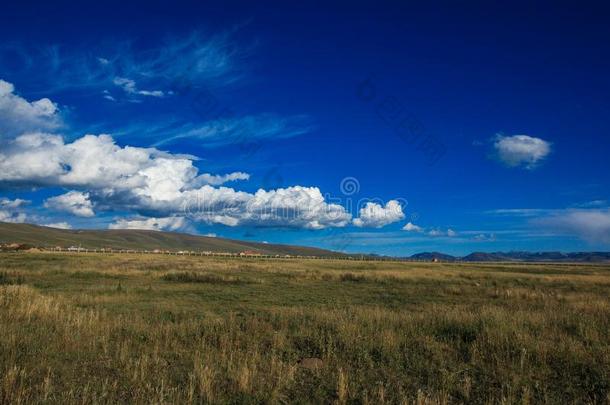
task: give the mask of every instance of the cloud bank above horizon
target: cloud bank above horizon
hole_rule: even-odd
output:
[[[30,102],[16,94],[13,85],[5,81],[0,81],[0,115],[4,117],[3,146],[0,152],[0,182],[3,186],[62,188],[69,191],[46,199],[43,206],[47,209],[80,217],[93,217],[98,212],[128,212],[151,220],[121,219],[109,226],[151,229],[179,229],[191,221],[235,227],[240,225],[320,229],[331,227],[345,227],[351,223],[352,215],[341,205],[327,202],[318,187],[293,186],[271,190],[260,189],[252,194],[223,185],[229,182],[248,181],[250,174],[243,172],[222,174],[200,173],[194,162],[194,157],[164,152],[157,149],[118,145],[111,135],[103,134],[98,135],[86,134],[68,143],[61,134],[50,132],[61,125],[61,114],[56,104],[47,99]],[[396,201],[389,201],[384,207],[373,205],[363,208],[354,222],[357,226],[380,227],[401,220],[404,216]],[[5,214],[4,218],[23,221],[25,213],[14,217]],[[26,126],[11,126],[11,123],[25,121]]]

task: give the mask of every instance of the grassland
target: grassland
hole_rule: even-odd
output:
[[[599,265],[460,264],[355,262],[335,260],[277,260],[131,255],[17,253],[0,255],[0,403],[361,403],[365,404],[402,403],[610,403],[610,267]]]

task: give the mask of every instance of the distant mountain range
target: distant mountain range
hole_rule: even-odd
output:
[[[79,246],[83,248],[98,248],[152,250],[157,249],[174,251],[185,250],[234,253],[246,252],[267,255],[316,256],[321,257],[345,257],[350,255],[334,251],[310,247],[252,242],[213,237],[209,237],[180,233],[143,230],[66,230],[27,224],[0,223],[0,244],[18,243],[38,247],[64,247]],[[454,256],[436,252],[425,252],[402,258],[384,257],[373,255],[352,254],[351,256],[372,258],[452,262],[456,261],[479,262],[610,262],[610,252],[581,252],[573,253],[551,252],[517,252],[475,252],[463,257]]]
[[[531,252],[516,251],[512,252],[494,252],[490,253],[482,252],[475,252],[463,257],[453,256],[435,252],[429,252],[421,253],[411,256],[410,259],[427,260],[431,260],[436,259],[440,261],[455,261],[478,262],[610,262],[610,252],[576,252],[572,253],[552,252]]]
[[[410,259],[426,261],[431,261],[435,260],[442,261],[455,261],[456,257],[449,255],[437,252],[423,252],[421,253],[415,254],[407,258]]]

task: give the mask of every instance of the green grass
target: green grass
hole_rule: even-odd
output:
[[[337,260],[274,260],[128,255],[21,253],[0,256],[0,403],[316,403],[610,403],[610,267],[601,265],[451,264],[381,262],[352,262]],[[312,369],[304,366],[309,358],[321,359]]]

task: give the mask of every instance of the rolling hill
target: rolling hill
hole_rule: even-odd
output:
[[[150,250],[158,249],[175,251],[184,250],[239,253],[245,251],[251,251],[263,254],[276,255],[291,255],[332,257],[345,256],[341,253],[317,248],[241,241],[221,238],[200,236],[181,233],[140,230],[65,230],[29,224],[17,224],[0,222],[0,244],[11,243],[18,243],[31,245],[37,247],[62,247],[79,246],[86,248],[141,249]]]

